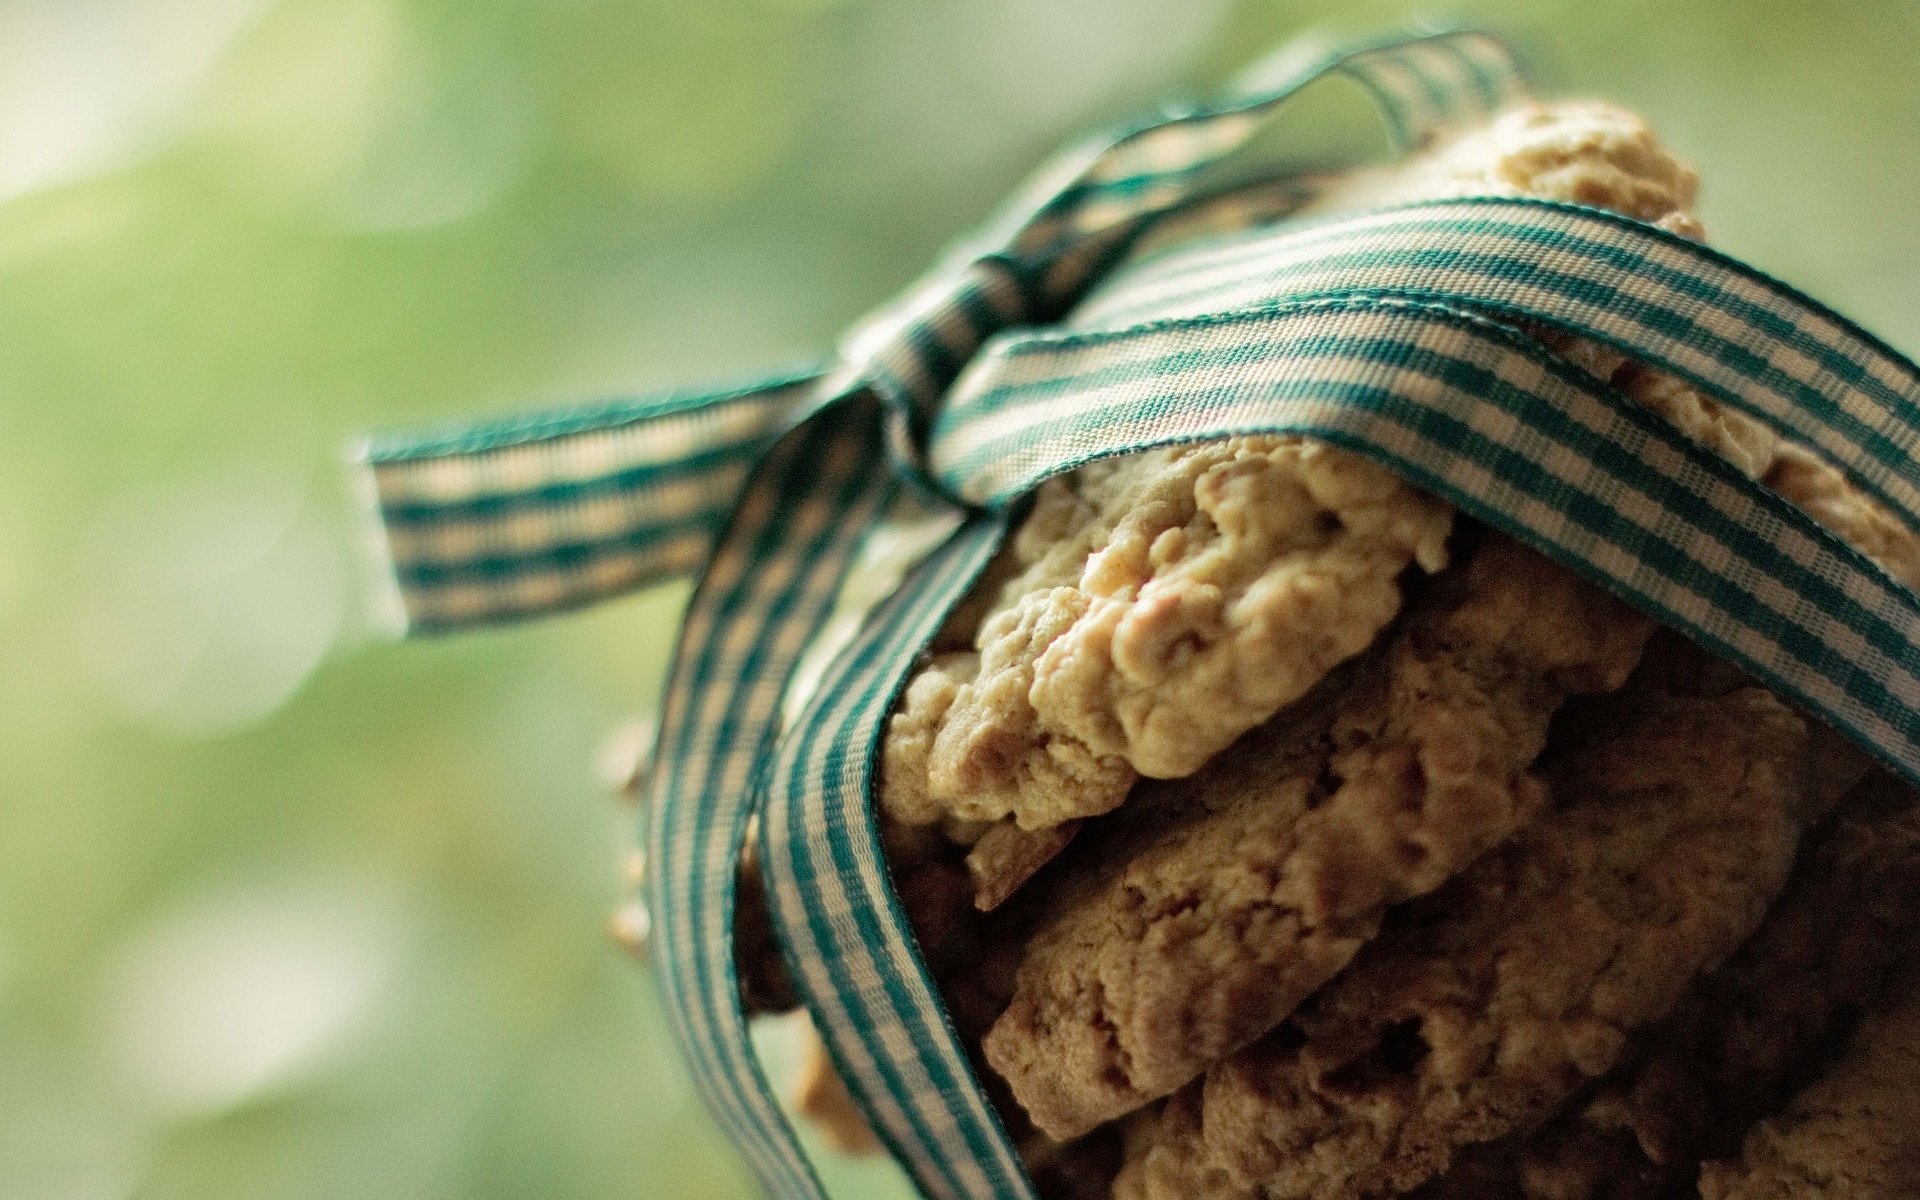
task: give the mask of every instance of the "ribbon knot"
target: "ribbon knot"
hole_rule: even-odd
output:
[[[437,631],[556,610],[697,569],[700,578],[679,636],[649,780],[648,886],[661,994],[703,1097],[773,1195],[820,1200],[824,1191],[761,1076],[742,1013],[731,938],[737,861],[756,815],[770,911],[797,988],[874,1128],[930,1198],[1032,1198],[1033,1188],[946,1015],[892,889],[871,806],[878,739],[912,663],[1003,542],[1015,504],[1043,480],[1098,457],[1245,432],[1315,437],[1352,448],[1588,577],[1725,657],[1920,783],[1920,597],[1799,510],[1545,348],[1527,331],[1543,326],[1614,346],[1806,445],[1910,528],[1920,528],[1920,368],[1821,305],[1734,260],[1636,221],[1571,205],[1472,196],[1308,224],[1286,220],[1306,186],[1290,179],[1219,196],[1210,170],[1256,134],[1267,112],[1318,78],[1344,74],[1374,95],[1403,148],[1519,95],[1519,70],[1498,40],[1455,31],[1337,51],[1291,49],[1260,66],[1225,103],[1178,110],[1066,155],[920,285],[846,337],[834,361],[717,392],[624,400],[370,444],[364,456],[409,628]],[[923,514],[937,496],[950,535],[871,611],[811,688],[789,692],[800,659],[828,622],[855,561],[876,531]],[[1130,254],[1158,224],[1189,214],[1220,223],[1219,235],[1160,255]]]
[[[989,337],[1004,329],[1040,320],[1026,271],[1004,254],[987,253],[933,273],[899,300],[857,324],[840,343],[838,364],[821,383],[824,395],[841,398],[861,388],[869,389],[885,408],[887,457],[897,472],[925,498],[964,510],[970,504],[935,478],[928,465],[928,439],[943,398],[954,379]]]

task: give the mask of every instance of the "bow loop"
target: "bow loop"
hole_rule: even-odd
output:
[[[1315,80],[1334,74],[1354,79],[1377,100],[1400,149],[1416,148],[1442,129],[1486,114],[1521,92],[1518,70],[1505,44],[1480,32],[1457,31],[1341,51],[1310,42],[1292,44],[1242,74],[1220,103],[1166,106],[1151,119],[1063,154],[1037,176],[1023,197],[898,301],[859,323],[843,341],[830,392],[865,384],[883,400],[888,412],[887,450],[897,472],[923,492],[963,508],[967,501],[944,486],[925,464],[926,438],[948,387],[988,337],[1011,327],[1060,318],[1126,245],[1153,222],[1182,208],[1194,197],[1200,174],[1234,154],[1256,136],[1272,108]]]
[[[896,471],[925,494],[962,504],[926,466],[926,441],[948,387],[992,334],[1060,318],[1138,237],[1207,194],[1207,172],[1248,144],[1276,108],[1315,81],[1335,75],[1356,81],[1376,99],[1399,147],[1413,148],[1447,126],[1480,116],[1525,93],[1520,69],[1503,41],[1483,32],[1456,29],[1338,50],[1313,42],[1284,49],[1245,74],[1220,102],[1177,108],[1063,154],[1038,173],[1013,202],[898,301],[860,323],[831,363],[718,391],[612,401],[413,436],[379,438],[360,453],[404,630],[436,632],[573,608],[700,569],[755,464],[785,429],[862,391],[878,397],[886,414],[886,452]],[[1270,191],[1264,217],[1279,216],[1304,193],[1285,188]]]

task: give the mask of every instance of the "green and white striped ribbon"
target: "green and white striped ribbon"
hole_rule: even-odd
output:
[[[1853,326],[1741,265],[1637,223],[1572,207],[1479,199],[1412,207],[1323,225],[1259,227],[1126,262],[1128,247],[1202,191],[1208,166],[1251,139],[1266,112],[1316,78],[1345,73],[1379,98],[1402,146],[1502,105],[1518,90],[1511,59],[1494,38],[1463,32],[1277,58],[1221,105],[1170,113],[1063,160],[911,296],[846,340],[836,365],[706,397],[607,407],[434,439],[377,444],[367,457],[413,627],[449,628],[580,603],[711,554],[677,647],[651,783],[650,882],[662,993],[704,1096],[771,1194],[812,1199],[823,1194],[751,1055],[732,954],[734,872],[749,820],[759,807],[770,907],[798,987],[868,1119],[930,1198],[1029,1197],[1034,1193],[947,1017],[892,890],[871,807],[874,762],[885,719],[918,653],[1000,544],[1018,500],[1042,479],[1092,459],[1168,442],[1261,431],[1319,436],[1366,454],[1589,576],[1734,659],[1920,780],[1920,606],[1913,595],[1789,504],[1544,349],[1516,327],[1538,322],[1603,340],[1675,372],[1808,444],[1903,516],[1914,514],[1915,367]],[[912,504],[906,480],[972,514],[861,627],[783,730],[783,698],[868,532]],[[1268,225],[1301,190],[1284,184],[1237,208],[1214,207]]]
[[[1920,598],[1798,509],[1519,332],[1474,311],[1470,292],[1441,300],[1374,295],[1308,299],[1108,331],[1024,334],[991,345],[955,385],[933,439],[935,472],[974,504],[1001,507],[1072,465],[1152,445],[1254,432],[1306,434],[1347,445],[1580,571],[1768,681],[1920,783]]]
[[[1063,324],[1087,332],[1251,308],[1305,297],[1370,294],[1455,300],[1491,314],[1548,324],[1608,344],[1677,375],[1816,451],[1911,523],[1920,526],[1919,377],[1898,352],[1795,290],[1713,249],[1607,211],[1518,197],[1426,202],[1306,225],[1248,230],[1109,276]]]
[[[857,398],[828,410],[787,434],[757,465],[692,599],[678,642],[649,779],[648,897],[663,1000],[699,1091],[764,1185],[775,1195],[821,1196],[820,1185],[771,1094],[750,1044],[733,951],[735,871],[766,759],[774,747],[786,685],[810,635],[821,627],[863,536],[899,486],[880,456],[880,415],[871,399]]]
[[[964,1046],[951,1026],[892,887],[871,804],[878,736],[906,671],[999,545],[1007,527],[1005,511],[980,514],[963,526],[870,617],[855,640],[835,660],[782,744],[772,772],[762,822],[762,858],[770,907],[793,977],[835,1061],[877,1134],[929,1198],[1032,1196],[1021,1162],[971,1069]]]
[[[747,475],[776,432],[803,414],[816,392],[820,369],[786,372],[735,388],[602,402],[433,431],[371,438],[358,455],[377,516],[399,623],[407,634],[441,632],[573,608],[699,569],[722,522],[738,500]]]

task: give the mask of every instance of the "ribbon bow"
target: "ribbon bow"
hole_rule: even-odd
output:
[[[1284,50],[1215,106],[1171,111],[1065,157],[903,301],[862,326],[830,363],[726,390],[610,403],[370,444],[365,455],[408,628],[433,632],[555,611],[697,569],[701,576],[680,633],[649,782],[649,896],[662,995],[704,1098],[774,1196],[824,1197],[749,1045],[732,950],[735,867],[756,813],[771,913],[798,989],[866,1116],[928,1197],[981,1199],[1035,1194],[950,1025],[891,887],[871,810],[874,759],[884,720],[915,658],[1000,545],[1017,502],[1046,478],[1097,458],[1179,441],[1261,432],[1321,437],[1365,455],[1601,584],[1748,670],[1920,783],[1920,598],[1796,509],[1522,333],[1541,324],[1619,347],[1811,447],[1900,518],[1920,528],[1920,368],[1815,302],[1729,258],[1641,223],[1579,206],[1487,197],[1411,205],[1312,225],[1282,220],[1306,192],[1288,179],[1208,202],[1209,170],[1251,139],[1271,111],[1317,79],[1342,74],[1373,93],[1402,149],[1517,98],[1521,76],[1504,44],[1484,33],[1448,31],[1338,51]],[[873,532],[913,521],[943,537],[861,621],[810,688],[791,686]],[[1159,254],[1135,253],[1156,228],[1205,220],[1220,232]]]

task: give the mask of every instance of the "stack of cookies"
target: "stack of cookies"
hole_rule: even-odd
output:
[[[1920,1185],[1920,798],[1803,714],[1577,575],[1343,449],[1299,437],[1251,436],[1155,450],[1088,466],[1043,486],[1018,531],[914,674],[887,732],[878,799],[898,889],[963,1035],[1045,1194],[1130,1200],[1431,1198],[1916,1197]],[[1522,106],[1396,167],[1335,179],[1314,203],[1323,213],[1458,195],[1522,195],[1606,207],[1695,238],[1694,177],[1631,113],[1582,104]],[[1812,454],[1680,382],[1606,348],[1542,330],[1541,340],[1808,512],[1906,582],[1920,586],[1920,539]],[[741,907],[743,975],[759,1008],[791,1003],[751,896]],[[810,1102],[851,1137],[830,1079],[820,1077]]]

